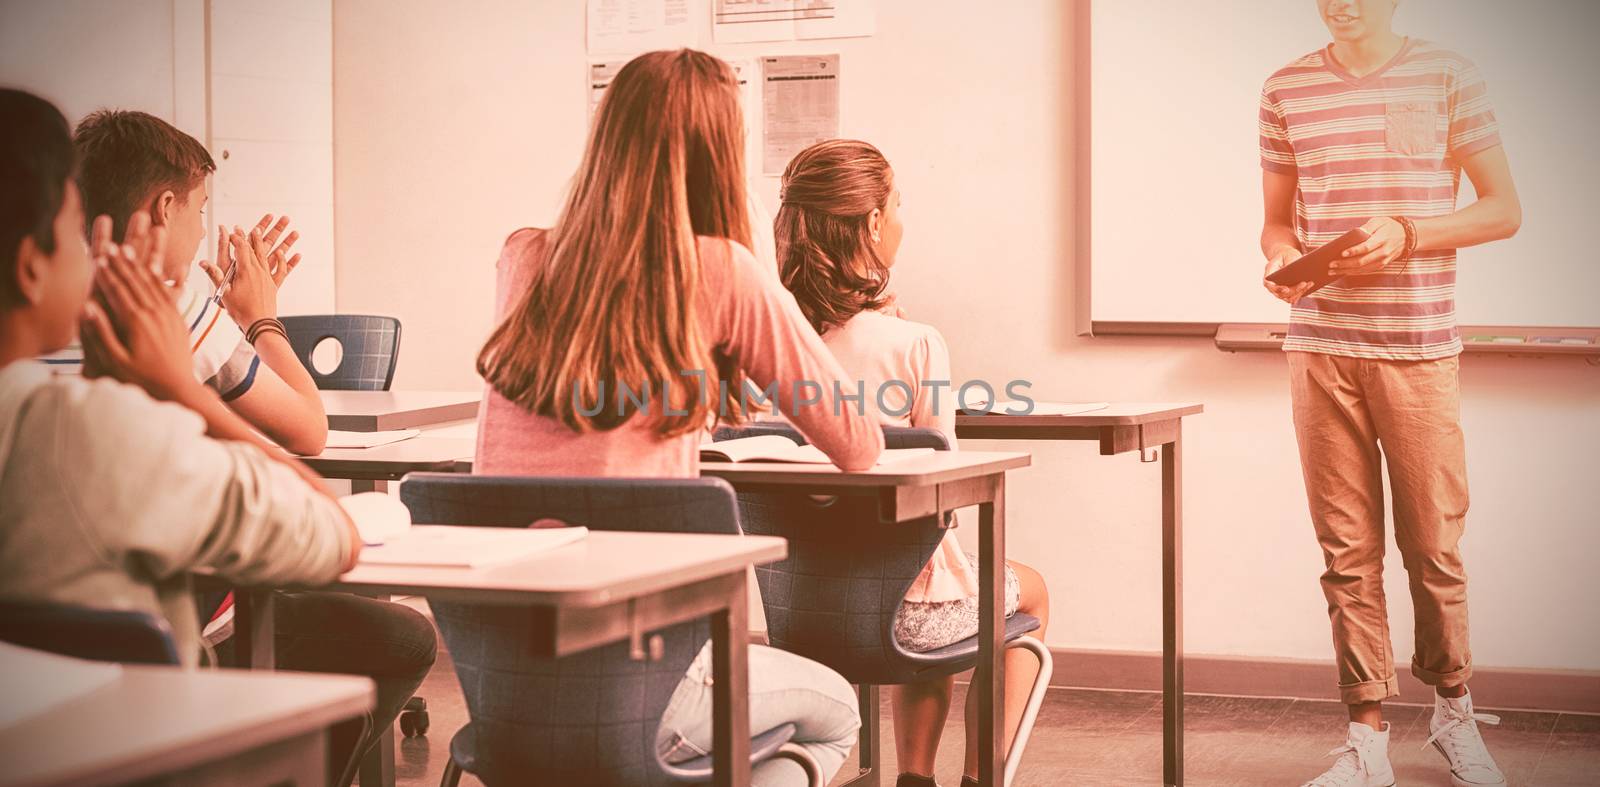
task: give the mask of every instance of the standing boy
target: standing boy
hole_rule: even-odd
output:
[[[1495,720],[1472,711],[1465,575],[1458,546],[1468,505],[1463,437],[1459,419],[1458,355],[1462,348],[1454,317],[1455,249],[1510,237],[1520,225],[1520,208],[1483,79],[1469,60],[1431,43],[1397,36],[1390,25],[1399,0],[1316,0],[1334,42],[1285,66],[1266,80],[1258,116],[1266,215],[1261,241],[1268,275],[1307,251],[1359,226],[1371,236],[1329,267],[1346,277],[1308,297],[1309,284],[1281,287],[1265,281],[1268,291],[1293,305],[1287,341],[1294,416],[1310,510],[1327,569],[1321,577],[1332,626],[1342,700],[1349,706],[1348,737],[1331,769],[1307,784],[1323,787],[1389,787],[1395,780],[1387,757],[1388,725],[1382,721],[1382,701],[1398,695],[1381,578],[1385,545],[1382,460],[1388,463],[1397,539],[1409,577],[1416,621],[1412,674],[1437,690],[1429,740],[1444,756],[1457,787],[1504,785],[1504,778],[1484,745],[1476,722]],[[1472,180],[1479,200],[1457,211],[1457,187],[1462,170]]]

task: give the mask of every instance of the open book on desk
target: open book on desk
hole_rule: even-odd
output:
[[[701,443],[700,448],[700,460],[705,461],[736,462],[776,462],[806,464],[833,464],[831,460],[819,449],[811,445],[800,445],[791,439],[782,435],[759,435],[729,440]],[[910,448],[906,449],[889,449],[882,452],[876,464],[883,465],[933,453],[933,448]]]
[[[1016,401],[1001,401],[990,405],[985,401],[977,401],[970,407],[960,409],[958,414],[970,416],[983,415],[1008,416],[1059,416],[1074,415],[1106,409],[1110,404],[1102,402],[1070,403],[1066,402]]]
[[[517,561],[579,541],[588,535],[585,527],[533,528],[482,527],[438,525],[413,525],[402,534],[390,538],[380,545],[364,547],[359,564],[371,566],[401,566],[463,568],[474,568]]]

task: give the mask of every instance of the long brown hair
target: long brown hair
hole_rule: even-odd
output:
[[[534,270],[527,290],[485,344],[476,362],[480,375],[502,396],[534,413],[553,417],[577,431],[614,429],[641,409],[618,396],[618,386],[650,391],[649,418],[663,437],[703,428],[716,395],[697,396],[701,383],[684,372],[704,373],[705,391],[714,392],[730,376],[718,368],[697,320],[700,263],[696,236],[715,236],[750,245],[745,196],[743,123],[736,78],[730,66],[711,55],[688,49],[641,54],[618,72],[599,107],[571,193],[546,243],[547,259]],[[739,388],[730,383],[723,403],[729,407]],[[669,402],[661,394],[666,384],[676,392]],[[666,403],[688,413],[664,414]]]
[[[781,180],[781,206],[775,221],[776,250],[783,284],[791,291],[808,321],[819,334],[842,324],[861,311],[880,309],[887,303],[888,268],[870,240],[869,216],[874,209],[884,209],[893,190],[892,171],[882,153],[869,143],[855,140],[829,140],[805,148],[787,166]]]

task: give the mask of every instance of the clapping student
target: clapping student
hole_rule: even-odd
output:
[[[864,380],[867,392],[881,391],[885,404],[878,416],[888,425],[937,428],[954,449],[956,396],[949,390],[950,360],[945,341],[936,328],[899,317],[885,292],[903,233],[893,172],[883,155],[869,143],[833,139],[805,149],[788,164],[781,180],[782,203],[776,221],[776,242],[782,282],[796,297],[799,307],[852,380]],[[973,558],[961,551],[952,528],[909,589],[897,618],[895,635],[903,648],[918,652],[934,650],[978,634],[978,575]],[[931,785],[936,752],[951,699],[953,675],[893,688],[892,699],[901,787]],[[1006,616],[1020,611],[1041,619],[1040,629],[1032,635],[1042,639],[1048,619],[1048,594],[1040,574],[1023,564],[1008,560],[1005,575]],[[1040,663],[1027,651],[1007,650],[1005,670],[1007,747],[1015,734]],[[967,743],[963,784],[976,781],[978,758],[976,691],[967,699]],[[943,397],[933,384],[944,384]],[[906,389],[885,382],[905,383]]]
[[[142,214],[129,220],[122,245],[109,242],[110,219],[96,222],[95,257],[91,260],[77,188],[72,179],[73,150],[65,119],[47,102],[21,91],[0,89],[0,598],[154,612],[168,619],[183,663],[193,666],[200,657],[200,634],[188,574],[204,567],[231,581],[255,584],[321,584],[354,565],[362,543],[348,517],[305,468],[266,443],[193,374],[187,327],[181,322],[170,292],[150,270],[160,265],[167,232]],[[55,375],[37,357],[67,346],[82,332],[87,376]],[[357,719],[340,725],[345,757],[330,760],[329,782],[341,773],[364,724]]]
[[[203,210],[207,200],[206,175],[214,169],[214,161],[199,142],[166,122],[140,111],[99,111],[80,121],[73,142],[80,159],[76,179],[88,209],[108,215],[112,242],[123,242],[130,227],[153,226],[165,233],[167,249],[159,268],[181,313],[194,378],[205,383],[242,420],[292,453],[319,454],[327,436],[327,421],[316,386],[276,322],[278,289],[299,259],[288,252],[298,235],[285,232],[288,220],[265,218],[249,232],[236,228],[220,235],[216,261],[201,263],[217,288],[215,295],[199,291],[186,283],[205,234]],[[290,592],[275,595],[278,618],[275,647],[279,664],[283,669],[364,675],[376,681],[378,697],[370,731],[351,724],[335,729],[331,747],[351,764],[341,780],[353,779],[355,756],[367,749],[397,716],[430,670],[438,647],[436,634],[428,618],[404,605],[342,593]],[[234,646],[225,629],[207,634],[223,664],[231,662]],[[210,620],[215,603],[200,611]]]
[[[605,95],[563,212],[552,230],[522,229],[509,236],[498,261],[497,326],[478,357],[478,368],[488,386],[480,418],[474,473],[555,476],[690,477],[698,472],[698,446],[707,425],[727,406],[731,417],[744,378],[762,389],[776,383],[777,405],[839,466],[855,470],[873,465],[884,444],[877,421],[834,399],[843,373],[770,268],[757,263],[750,251],[744,175],[742,116],[734,73],[726,63],[697,51],[648,53],[623,66]],[[753,646],[749,652],[750,727],[759,731],[794,722],[797,738],[831,777],[851,750],[860,723],[854,691],[839,675],[816,663],[782,651]],[[709,648],[698,657],[673,696],[660,727],[659,744],[669,762],[691,759],[710,749],[712,735]],[[806,784],[797,764],[780,758],[757,765],[752,779],[757,785]],[[802,407],[794,382],[811,381],[823,390],[822,401]],[[644,404],[617,395],[620,385],[649,392]]]
[[[316,385],[299,360],[281,329],[275,330],[278,288],[300,260],[291,250],[299,233],[287,230],[289,221],[266,216],[249,232],[236,228],[220,233],[216,260],[201,263],[217,289],[211,293],[189,286],[188,279],[205,236],[204,210],[208,200],[207,177],[216,166],[200,142],[160,119],[138,111],[104,110],[89,114],[77,127],[74,140],[79,156],[78,182],[87,215],[111,215],[114,240],[120,241],[131,217],[142,213],[167,232],[169,249],[161,276],[177,288],[177,303],[190,334],[196,375],[219,393],[239,415],[290,452],[302,455],[319,454],[326,442],[327,420]],[[74,348],[46,360],[68,371],[78,359]]]

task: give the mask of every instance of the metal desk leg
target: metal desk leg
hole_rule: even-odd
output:
[[[395,740],[393,723],[381,732],[372,748],[363,756],[358,768],[358,778],[361,785],[372,787],[393,787],[395,783]]]
[[[748,604],[746,572],[741,568],[731,586],[727,608],[712,615],[713,679],[713,786],[718,787],[743,787],[749,784],[751,776],[749,757],[750,734],[748,710]]]
[[[275,607],[273,591],[266,589],[235,589],[234,594],[235,649],[241,662],[240,666],[248,669],[265,670],[275,670]]]
[[[1183,785],[1183,701],[1182,547],[1182,448],[1180,423],[1178,435],[1165,448],[1162,459],[1163,611],[1163,699],[1164,783],[1172,787]]]
[[[993,493],[990,501],[979,505],[980,553],[979,656],[972,687],[978,694],[979,784],[988,787],[999,787],[1003,778],[1005,753],[1004,676],[1005,477],[1003,473],[991,477]]]

